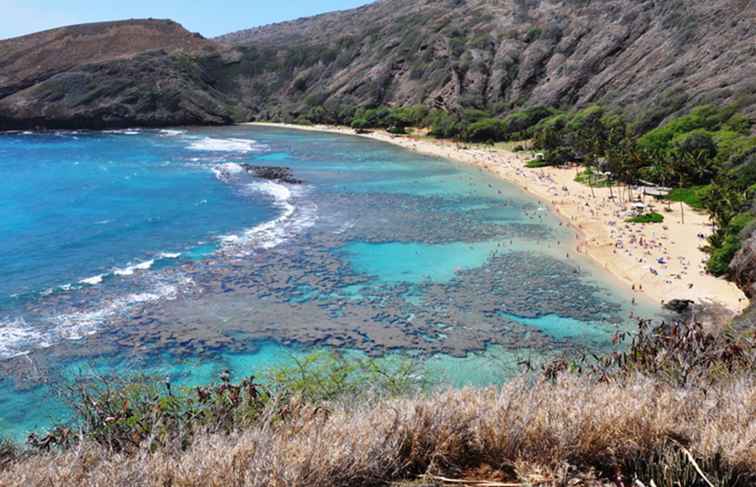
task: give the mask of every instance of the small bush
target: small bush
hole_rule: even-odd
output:
[[[525,38],[526,42],[530,43],[535,41],[541,38],[543,31],[541,28],[537,27],[531,27],[527,32]]]
[[[728,274],[730,264],[735,255],[741,247],[741,241],[736,235],[728,234],[721,245],[712,249],[707,264],[707,271],[716,276],[723,276]]]
[[[81,379],[63,387],[62,395],[75,412],[77,426],[82,434],[77,436],[72,426],[58,426],[43,436],[29,435],[28,444],[38,450],[48,450],[54,447],[67,447],[82,438],[92,441],[116,452],[134,451],[147,444],[147,449],[168,446],[179,449],[185,449],[197,433],[229,432],[255,423],[270,402],[270,395],[250,376],[236,386],[230,382],[227,371],[221,377],[221,384],[191,389],[173,390],[170,383],[147,377]]]
[[[527,168],[538,168],[549,167],[553,165],[548,161],[544,159],[535,159],[527,162],[526,165]]]
[[[345,397],[352,398],[369,393],[376,393],[382,396],[395,396],[412,392],[426,387],[424,379],[417,373],[415,361],[409,360],[388,361],[365,358],[346,357],[341,353],[324,351],[312,353],[300,359],[294,358],[295,365],[274,369],[266,374],[265,382],[271,384],[272,392],[277,396],[297,396],[310,402],[330,401]]]
[[[705,330],[701,324],[682,321],[654,324],[649,320],[640,320],[637,332],[621,332],[614,336],[614,343],[620,345],[629,340],[628,346],[621,351],[599,356],[582,356],[576,360],[559,359],[542,367],[544,378],[552,380],[565,370],[592,376],[602,382],[611,381],[622,381],[639,374],[676,387],[706,389],[712,384],[725,382],[739,373],[753,374],[756,360],[753,338],[728,332],[715,334]]]
[[[546,149],[544,152],[544,160],[547,161],[551,165],[563,165],[573,161],[575,157],[574,152],[570,148],[561,146],[551,149]]]
[[[656,212],[648,213],[629,218],[626,221],[629,223],[647,224],[654,223],[662,223],[664,220],[664,216]]]
[[[505,138],[504,137],[505,128],[503,122],[497,119],[489,118],[485,118],[471,124],[464,130],[463,137],[464,141],[473,142],[500,141]]]

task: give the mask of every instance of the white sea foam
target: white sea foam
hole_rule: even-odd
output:
[[[93,276],[85,279],[80,280],[79,283],[84,284],[91,285],[93,286],[102,283],[105,276],[104,274],[100,274],[100,275]]]
[[[274,205],[282,211],[276,219],[263,223],[245,231],[239,235],[229,235],[221,237],[222,249],[226,253],[230,252],[243,255],[256,248],[269,249],[276,247],[292,236],[313,225],[317,218],[317,207],[312,203],[303,205],[299,208],[293,203],[294,195],[290,188],[282,184],[269,181],[250,183],[244,189],[251,194],[262,193],[273,198]]]
[[[144,292],[130,294],[125,296],[114,298],[101,304],[98,309],[59,315],[48,319],[53,326],[51,334],[55,339],[78,340],[98,332],[102,326],[107,320],[127,311],[133,306],[146,303],[175,300],[178,296],[181,289],[185,289],[195,284],[190,278],[181,276],[173,283],[157,283]]]
[[[124,268],[117,268],[113,270],[113,274],[120,276],[130,276],[134,274],[138,270],[149,270],[155,262],[154,260],[148,260],[136,264],[130,265]]]
[[[45,334],[31,328],[23,318],[17,318],[10,320],[0,321],[0,357],[5,359],[27,354],[30,348],[34,346],[45,348],[51,346]]]
[[[104,133],[112,134],[125,135],[138,135],[142,132],[141,131],[140,129],[118,129],[114,130],[105,130]]]
[[[254,140],[248,139],[217,139],[209,137],[205,137],[190,144],[188,149],[200,151],[225,152],[230,152],[247,153],[255,151],[263,151],[267,146],[259,144]]]
[[[163,129],[158,132],[162,136],[169,137],[173,137],[182,135],[186,133],[187,132],[183,130],[171,129]]]
[[[225,163],[213,166],[211,169],[217,179],[223,182],[228,182],[236,175],[240,174],[244,172],[244,168],[240,165],[235,163]]]

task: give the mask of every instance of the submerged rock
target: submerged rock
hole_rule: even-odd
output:
[[[303,181],[294,177],[291,169],[287,167],[263,166],[258,166],[247,164],[241,164],[247,173],[259,178],[277,181],[292,184],[302,184]]]

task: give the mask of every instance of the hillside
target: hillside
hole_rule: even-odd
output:
[[[215,124],[254,119],[293,119],[319,105],[334,113],[359,105],[396,105],[422,103],[451,110],[466,107],[484,108],[501,113],[520,106],[542,104],[565,107],[601,102],[641,115],[646,126],[653,126],[669,115],[705,102],[738,102],[749,117],[756,119],[756,7],[752,0],[674,1],[644,0],[629,2],[621,0],[382,0],[368,6],[229,34],[215,40],[204,40],[170,21],[140,20],[66,27],[0,42],[0,129],[43,127],[99,127],[129,125]]]
[[[166,20],[131,20],[64,27],[0,42],[0,128],[96,128],[131,125],[158,125],[192,123],[227,123],[231,121],[226,97],[212,88],[212,76],[195,60],[217,54],[216,44],[186,30],[177,23]]]
[[[540,104],[569,107],[597,102],[623,106],[631,112],[643,113],[651,126],[670,113],[705,102],[743,102],[750,117],[756,116],[756,7],[750,0],[718,0],[710,3],[691,0],[660,1],[520,0],[384,0],[365,7],[230,34],[219,39],[242,48],[249,67],[239,74],[246,81],[240,97],[268,116],[305,110],[312,105],[412,104],[423,103],[449,109],[465,106],[505,111],[513,106]]]

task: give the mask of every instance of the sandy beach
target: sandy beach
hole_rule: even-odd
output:
[[[464,144],[457,142],[409,136],[396,136],[383,131],[373,131],[359,136],[390,143],[427,155],[441,157],[473,165],[513,183],[544,202],[576,231],[576,252],[593,259],[600,266],[629,288],[638,298],[661,304],[673,299],[688,299],[698,303],[719,304],[737,315],[748,306],[748,299],[735,284],[706,273],[705,264],[708,256],[701,248],[713,230],[707,215],[677,202],[672,205],[647,197],[643,203],[665,217],[664,223],[646,224],[625,223],[633,213],[632,203],[625,197],[619,198],[619,188],[591,188],[575,181],[578,168],[547,168],[531,169],[524,166],[533,154],[512,152],[504,149]],[[307,126],[266,123],[254,123],[253,125],[357,135],[351,128],[319,125]]]

